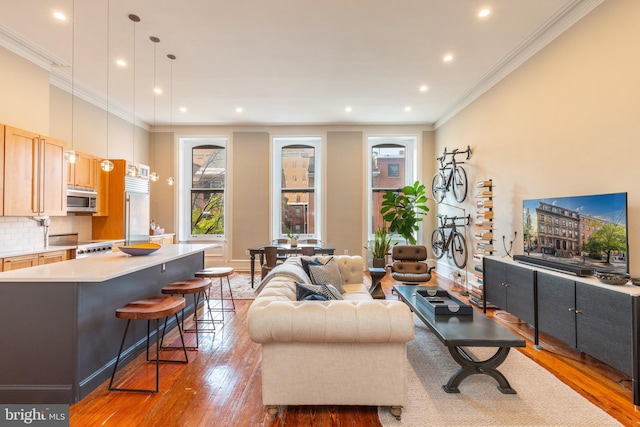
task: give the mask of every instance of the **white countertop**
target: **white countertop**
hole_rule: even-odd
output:
[[[165,244],[159,250],[149,255],[143,256],[130,256],[121,252],[116,252],[22,269],[0,273],[0,282],[100,282],[128,274],[163,263],[171,261],[215,247],[213,244]]]

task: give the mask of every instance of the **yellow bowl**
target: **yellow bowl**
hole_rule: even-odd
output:
[[[152,243],[142,243],[138,244],[124,246],[120,246],[119,250],[124,253],[133,256],[139,256],[148,255],[156,251],[162,247],[158,244]]]

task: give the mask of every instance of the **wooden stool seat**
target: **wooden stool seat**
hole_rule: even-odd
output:
[[[185,299],[181,297],[171,296],[155,296],[131,302],[116,310],[116,318],[139,320],[145,320],[165,318],[182,310],[185,306]]]
[[[198,278],[207,278],[211,279],[218,278],[220,279],[220,302],[221,306],[220,309],[213,309],[221,312],[223,323],[224,321],[224,311],[235,311],[235,303],[229,277],[234,273],[234,269],[230,267],[213,267],[211,268],[207,268],[197,271],[194,275]],[[231,303],[231,307],[225,307],[224,301],[225,301],[223,293],[223,280],[226,276],[228,286]]]
[[[211,268],[208,268],[200,270],[194,274],[197,277],[218,278],[227,277],[234,273],[234,269],[230,267],[215,267]]]
[[[188,347],[188,349],[197,349],[199,346],[199,332],[215,332],[215,328],[214,319],[206,296],[206,292],[211,286],[211,280],[207,278],[191,278],[173,282],[163,287],[160,291],[164,294],[180,294],[184,296],[187,294],[192,294],[194,299],[194,309],[193,322],[194,328],[186,329],[184,325],[184,311],[182,314],[182,328],[183,332],[196,332],[196,343],[195,347]],[[206,303],[209,314],[211,320],[199,319],[197,313],[198,307],[202,301]],[[204,322],[210,323],[214,327],[206,329],[199,328],[199,324]],[[168,347],[166,346],[162,349],[175,349],[175,347]]]
[[[207,278],[197,278],[193,279],[187,279],[171,283],[165,286],[160,290],[164,294],[194,294],[205,291],[210,288],[211,284],[211,280]]]
[[[181,327],[179,323],[177,313],[184,309],[186,304],[185,298],[177,296],[154,296],[131,302],[116,310],[115,314],[117,318],[127,319],[127,322],[114,367],[108,389],[112,391],[142,392],[157,393],[159,389],[159,362],[174,363],[188,363],[188,357],[184,341]],[[155,389],[123,388],[113,386],[116,374],[117,373],[129,327],[132,320],[147,320],[146,349],[146,360],[149,362],[155,362],[156,367],[155,378]],[[160,319],[165,318],[162,338],[167,330],[167,320],[170,315],[174,315],[182,344],[182,349],[184,356],[184,360],[168,359],[159,359],[159,353],[161,345],[160,332]],[[156,352],[155,359],[149,359],[150,338],[151,334],[150,325],[151,320],[156,320]]]

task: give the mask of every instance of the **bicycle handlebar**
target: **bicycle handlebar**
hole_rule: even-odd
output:
[[[466,160],[469,160],[471,156],[472,152],[472,151],[469,145],[468,145],[466,150],[462,151],[458,149],[454,149],[453,151],[449,152],[447,152],[446,146],[444,149],[442,158],[444,158],[448,155],[451,155],[454,159],[455,161],[455,156],[461,154],[466,154]],[[437,159],[440,160],[440,158]]]

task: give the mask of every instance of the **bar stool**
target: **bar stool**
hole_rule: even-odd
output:
[[[194,313],[193,318],[194,328],[185,329],[184,324],[184,307],[181,311],[182,323],[182,328],[183,332],[196,332],[196,347],[187,347],[191,350],[199,348],[199,332],[215,332],[215,325],[208,299],[206,297],[206,292],[211,286],[211,280],[207,278],[196,278],[194,279],[187,279],[171,283],[163,287],[160,291],[164,294],[175,295],[182,295],[183,299],[188,294],[192,294],[194,299]],[[204,305],[205,301],[209,314],[211,320],[198,319],[197,311],[201,301]],[[204,329],[199,329],[198,324],[204,322],[210,322],[214,328]],[[177,347],[168,347],[166,346],[161,349],[174,349]]]
[[[177,313],[185,307],[185,298],[174,296],[155,296],[131,302],[116,310],[116,318],[128,319],[114,368],[108,388],[111,391],[148,392],[153,393],[157,393],[159,389],[159,362],[174,363],[188,363],[188,358],[181,328],[178,318]],[[146,358],[147,362],[156,362],[156,385],[155,390],[149,389],[115,388],[113,384],[131,320],[147,320]],[[172,315],[175,316],[176,322],[182,343],[182,349],[184,353],[184,360],[159,359],[160,343],[160,319],[167,318]],[[156,355],[155,359],[149,359],[150,327],[150,320],[156,319]]]
[[[212,280],[215,278],[220,278],[220,300],[221,306],[220,311],[222,315],[222,320],[224,323],[224,315],[225,311],[230,311],[235,312],[235,304],[231,287],[230,282],[229,276],[234,273],[234,269],[230,267],[216,267],[212,268],[207,268],[200,270],[195,273],[195,276],[199,278],[208,278]],[[232,307],[225,307],[224,303],[223,286],[223,278],[226,277],[232,304]]]

